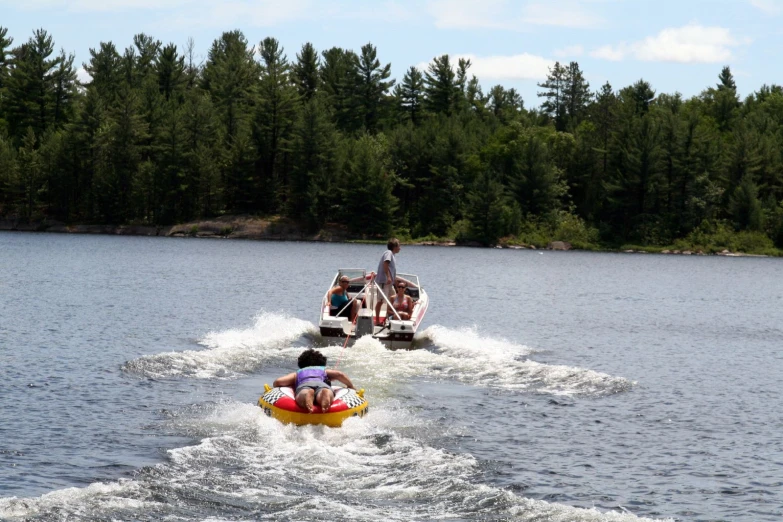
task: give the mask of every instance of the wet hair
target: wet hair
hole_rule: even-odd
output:
[[[311,348],[301,353],[298,359],[298,365],[299,369],[311,366],[326,366],[327,358],[320,352]]]
[[[392,250],[395,248],[400,246],[400,241],[396,238],[391,238],[387,243],[387,248],[388,250]]]

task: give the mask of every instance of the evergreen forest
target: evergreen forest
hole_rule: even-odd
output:
[[[238,30],[223,33],[199,59],[191,41],[182,49],[139,33],[125,50],[108,41],[91,49],[84,67],[90,82],[79,83],[74,55],[56,49],[52,35],[42,28],[17,45],[0,26],[0,218],[32,223],[169,225],[225,215],[287,216],[311,232],[336,223],[357,238],[454,239],[458,242],[540,244],[552,240],[568,241],[578,248],[664,247],[780,254],[783,243],[783,87],[767,84],[741,100],[729,66],[716,71],[715,83],[688,100],[677,94],[658,93],[644,78],[629,86],[590,86],[577,62],[555,63],[539,86],[538,100],[524,100],[513,88],[481,86],[468,60],[437,56],[422,70],[410,66],[399,81],[392,80],[391,65],[371,42],[354,51],[337,47],[321,50],[308,43],[289,54],[274,37],[253,44]]]

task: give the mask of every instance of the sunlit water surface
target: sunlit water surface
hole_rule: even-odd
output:
[[[349,419],[341,429],[285,426],[261,414],[255,403],[265,384],[292,368],[301,349],[319,344],[315,321],[320,300],[336,267],[375,267],[383,247],[359,245],[0,233],[0,520],[444,520],[627,521],[640,519],[774,521],[783,518],[783,261],[776,259],[665,256],[420,247],[404,247],[397,259],[401,271],[418,273],[432,301],[415,351],[391,353],[367,337],[343,352],[341,346],[324,346],[323,352],[367,392],[372,412],[363,419]]]

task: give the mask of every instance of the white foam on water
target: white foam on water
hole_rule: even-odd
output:
[[[83,488],[67,488],[51,492],[36,498],[0,498],[0,519],[26,519],[39,516],[45,517],[53,513],[63,514],[68,513],[73,517],[85,520],[90,519],[92,513],[124,510],[143,511],[152,508],[159,504],[144,494],[142,485],[132,480],[125,479],[116,482],[102,483],[95,483]]]
[[[245,329],[231,329],[219,332],[209,332],[198,342],[207,349],[201,350],[188,350],[180,352],[169,352],[144,356],[126,363],[123,370],[154,378],[181,376],[206,379],[213,378],[232,378],[252,372],[269,360],[289,355],[291,350],[296,351],[290,344],[306,333],[315,333],[315,328],[312,323],[278,313],[263,312],[255,317],[253,326]]]
[[[367,337],[358,340],[354,346],[346,348],[342,356],[342,363],[349,367],[351,376],[361,377],[363,385],[384,396],[391,396],[397,388],[398,381],[412,378],[456,381],[464,384],[510,390],[525,390],[556,395],[604,395],[629,389],[634,384],[629,380],[582,368],[538,363],[527,358],[535,350],[501,339],[495,339],[479,335],[474,329],[452,329],[440,326],[431,326],[421,333],[419,341],[429,340],[433,345],[423,349],[404,351],[388,351],[377,341]]]
[[[138,471],[134,479],[57,491],[35,499],[0,499],[0,519],[18,520],[31,518],[88,520],[98,518],[192,520],[308,520],[327,516],[334,520],[397,521],[432,519],[511,519],[523,521],[597,521],[626,522],[643,520],[628,512],[604,512],[527,499],[504,489],[484,484],[479,464],[471,455],[453,453],[428,445],[433,425],[401,407],[399,402],[378,400],[371,403],[371,411],[365,418],[349,418],[341,428],[284,425],[264,415],[257,406],[229,401],[193,413],[189,418],[178,417],[172,426],[201,438],[198,444],[169,450],[167,462]]]

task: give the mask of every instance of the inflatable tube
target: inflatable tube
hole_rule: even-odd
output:
[[[322,413],[320,407],[316,405],[312,414],[296,405],[294,391],[291,387],[272,388],[265,384],[265,393],[258,399],[258,406],[262,408],[265,414],[282,422],[300,425],[325,425],[331,427],[340,427],[345,419],[353,416],[362,417],[368,412],[368,401],[363,397],[364,389],[356,391],[352,389],[337,387],[332,387],[335,397],[328,412]]]

